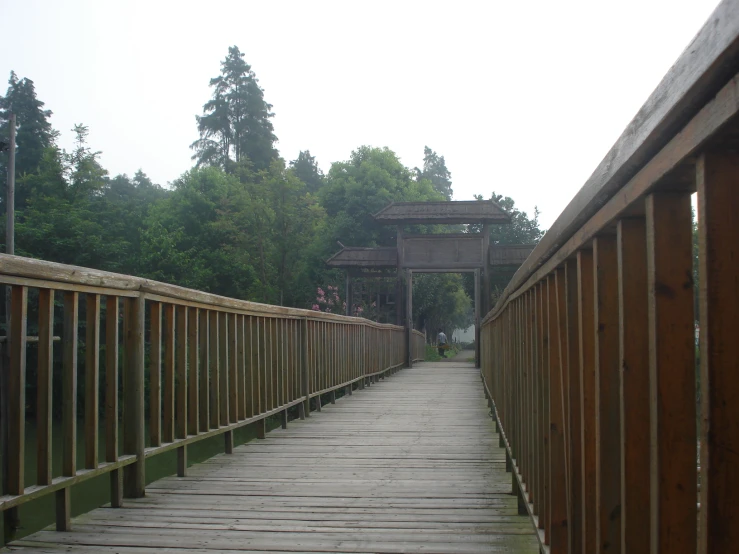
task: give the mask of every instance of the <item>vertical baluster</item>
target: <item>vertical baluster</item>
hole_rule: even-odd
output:
[[[219,365],[220,361],[219,348],[219,319],[217,311],[211,310],[209,313],[209,363],[210,375],[209,392],[210,428],[215,429],[219,428],[220,408],[220,369]]]
[[[192,435],[197,435],[199,431],[199,409],[200,363],[199,340],[200,309],[192,307],[188,309],[188,360],[189,358],[187,383],[188,387],[187,414],[187,434]]]
[[[161,381],[162,351],[161,342],[163,330],[162,327],[162,305],[158,302],[152,302],[150,306],[150,391],[150,419],[149,424],[150,446],[161,446]]]
[[[188,385],[187,376],[188,356],[188,308],[184,306],[178,306],[176,314],[176,405],[175,431],[177,439],[185,439],[187,435],[187,407]],[[177,475],[183,478],[186,474],[187,462],[187,445],[177,447]]]
[[[550,309],[550,276],[543,279],[542,288],[542,366],[541,410],[543,438],[542,465],[542,503],[539,523],[544,532],[544,538],[545,544],[550,544],[551,499],[550,442],[550,356],[551,340],[549,320],[553,315]]]
[[[595,318],[594,295],[593,254],[591,250],[582,250],[577,253],[579,315],[578,320],[580,339],[580,350],[579,354],[581,379],[581,401],[583,478],[582,482],[583,498],[583,543],[585,552],[595,552],[597,547],[596,526],[596,456],[595,452],[596,430],[596,421],[595,346],[595,330],[592,324]]]
[[[85,427],[85,469],[95,469],[98,464],[98,449],[99,369],[100,317],[100,296],[95,294],[86,294],[86,332],[85,355],[85,417],[84,421]]]
[[[7,490],[9,494],[14,495],[24,494],[25,432],[26,345],[27,331],[27,300],[28,292],[25,286],[11,286],[9,347],[10,351],[10,371],[8,383],[9,387],[8,428],[8,461]],[[69,393],[69,385],[65,380],[65,392]],[[69,428],[65,424],[65,431]]]
[[[268,368],[266,342],[267,322],[267,318],[257,318],[258,324],[258,335],[257,339],[258,349],[259,377],[259,391],[260,409],[259,413],[263,413],[269,410],[269,391]]]
[[[105,303],[105,347],[106,351],[105,366],[106,383],[105,392],[106,462],[114,462],[118,460],[119,424],[118,396],[119,390],[118,382],[119,378],[118,366],[119,350],[119,319],[120,313],[118,296],[107,296]],[[123,491],[123,472],[119,468],[111,471],[110,475],[111,507],[122,507]]]
[[[301,376],[301,396],[305,398],[302,404],[301,419],[303,419],[310,416],[310,403],[309,399],[310,389],[310,368],[309,364],[310,358],[309,337],[308,330],[309,322],[307,318],[303,318],[299,320],[299,334],[300,356],[299,360]]]
[[[582,450],[581,391],[579,329],[579,302],[576,259],[568,259],[565,264],[566,347],[569,383],[566,392],[568,399],[568,445],[567,454],[570,460],[569,475],[570,504],[569,533],[572,554],[586,554],[582,542],[582,517],[583,509],[582,486]]]
[[[249,366],[251,387],[250,391],[251,405],[251,417],[261,413],[261,403],[260,394],[261,388],[259,350],[259,318],[249,316],[249,322],[250,344],[250,362]]]
[[[64,292],[63,370],[62,381],[62,476],[74,476],[76,472],[76,422],[77,392],[77,356],[78,334],[78,292]],[[56,492],[56,527],[58,531],[65,531],[70,528],[71,508],[71,491],[68,486]]]
[[[647,554],[650,548],[650,538],[649,425],[649,347],[648,343],[646,226],[644,218],[620,220],[617,225],[618,273],[620,376],[621,399],[620,403],[621,425],[621,518],[622,550],[630,554]]]
[[[124,496],[138,498],[145,495],[145,469],[144,364],[145,354],[144,350],[145,302],[143,297],[125,299],[124,309],[125,363],[123,373],[123,387],[124,391],[123,402],[123,454],[136,456],[137,462],[124,468]]]
[[[199,311],[199,396],[199,430],[203,432],[207,432],[210,426],[210,391],[209,387],[210,359],[210,311],[203,309]]]
[[[271,318],[269,321],[270,342],[269,340],[270,369],[271,381],[271,396],[270,401],[271,409],[277,408],[280,404],[280,394],[279,389],[280,385],[278,347],[279,343],[278,324],[277,318]]]
[[[246,316],[242,315],[236,315],[236,334],[237,350],[236,361],[237,359],[236,369],[238,380],[237,390],[238,388],[237,401],[238,405],[237,420],[242,420],[247,418],[246,393],[246,346],[245,342],[246,336],[245,328],[246,320]]]
[[[565,297],[565,277],[563,268],[557,268],[550,280],[549,298],[550,378],[550,439],[551,501],[551,530],[550,541],[552,554],[567,553],[569,549],[569,510],[568,487],[566,420],[565,385],[567,380],[566,351],[562,352],[566,328]]]
[[[238,320],[240,316],[236,314],[229,314],[229,333],[228,331],[229,342],[229,422],[234,423],[238,421],[240,408],[239,403],[240,390],[242,387],[242,380],[238,378],[240,353],[238,337]]]
[[[615,236],[599,236],[593,242],[595,312],[594,316],[595,340],[596,419],[600,423],[596,429],[596,505],[598,552],[619,551],[621,537],[620,504],[620,418],[618,344],[618,330],[617,257]]]
[[[697,513],[695,359],[694,326],[694,304],[692,274],[692,213],[689,193],[655,193],[647,197],[647,249],[650,361],[651,489],[651,551],[670,554],[693,553],[697,547]]]
[[[541,348],[540,321],[541,317],[540,304],[541,287],[537,284],[532,287],[532,330],[534,355],[532,365],[532,397],[531,401],[533,414],[532,420],[533,430],[533,445],[531,479],[532,485],[531,489],[530,500],[533,504],[534,514],[540,514],[541,494],[542,483],[541,478],[541,451],[543,446],[541,438],[541,417],[539,397],[540,393],[541,361]],[[499,324],[496,328],[497,339],[499,342],[501,330]]]
[[[53,335],[54,313],[54,291],[50,289],[39,289],[39,316],[38,327],[39,343],[38,349],[37,431],[37,485],[50,485],[52,481],[52,409]]]
[[[243,329],[244,343],[245,397],[245,418],[252,418],[255,414],[255,398],[254,393],[255,385],[254,377],[255,379],[254,369],[256,365],[254,362],[254,357],[255,349],[253,339],[253,331],[252,327],[254,319],[250,316],[245,316]]]
[[[219,426],[227,426],[229,423],[229,375],[230,371],[229,362],[230,355],[229,348],[229,314],[222,312],[218,312],[219,330]]]
[[[174,441],[174,426],[175,412],[174,408],[175,380],[175,313],[176,309],[173,304],[165,304],[163,308],[165,321],[164,326],[164,366],[163,389],[163,417],[162,440],[166,443],[170,443]]]
[[[739,343],[736,336],[739,312],[739,253],[737,249],[737,178],[739,174],[739,160],[735,152],[718,150],[705,153],[698,161],[697,174],[699,220],[700,348],[700,374],[702,414],[700,472],[701,483],[700,536],[699,553],[704,554],[727,554],[734,551],[739,541],[739,528],[727,514],[733,513],[739,492],[739,401]]]

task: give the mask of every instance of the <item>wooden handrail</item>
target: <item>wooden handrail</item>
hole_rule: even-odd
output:
[[[729,554],[739,543],[739,529],[731,515],[739,497],[739,347],[736,337],[739,321],[739,103],[739,1],[722,2],[590,178],[516,274],[493,310],[484,317],[481,335],[481,374],[507,457],[521,513],[529,513],[538,529],[542,551],[556,553],[622,552],[627,553]],[[698,192],[698,290],[694,286],[694,250],[691,194]]]
[[[178,475],[186,475],[188,445],[222,433],[227,454],[233,450],[233,432],[244,425],[256,424],[258,437],[265,438],[267,416],[280,415],[286,427],[288,409],[297,407],[299,418],[309,417],[312,403],[320,411],[322,393],[335,400],[337,390],[363,387],[402,367],[408,358],[404,328],[341,315],[274,306],[234,299],[139,278],[14,256],[0,255],[0,283],[9,286],[11,293],[9,338],[2,343],[9,355],[9,385],[2,398],[8,404],[8,441],[7,488],[0,500],[5,523],[12,523],[17,506],[50,493],[56,494],[57,530],[70,529],[71,485],[105,473],[110,475],[112,507],[121,506],[123,497],[142,497],[145,486],[145,458],[176,449]],[[35,486],[24,486],[27,349],[36,350],[38,462]],[[61,400],[63,444],[61,477],[51,473],[52,399]],[[84,371],[84,449],[84,469],[76,466],[78,371]],[[30,341],[25,329],[37,325],[39,335]],[[54,370],[61,374],[61,389],[54,391]],[[99,440],[105,440],[104,460],[98,460]],[[61,338],[60,356],[54,356],[54,339]],[[80,346],[80,319],[84,319],[85,339]],[[33,305],[29,306],[29,290],[39,291]],[[97,397],[101,378],[104,382],[103,399]],[[53,317],[61,304],[62,321]],[[122,435],[122,450],[118,448],[119,431]],[[117,388],[121,376],[124,390]]]

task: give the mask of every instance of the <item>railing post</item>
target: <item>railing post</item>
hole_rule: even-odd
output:
[[[700,542],[698,551],[702,554],[726,554],[735,550],[739,539],[739,528],[728,515],[739,494],[739,457],[739,404],[736,400],[739,389],[739,343],[736,336],[739,314],[739,255],[737,241],[738,222],[736,217],[738,201],[739,156],[730,150],[706,152],[697,162],[699,256],[700,372],[702,415],[700,466]]]
[[[305,317],[300,319],[300,364],[301,386],[301,396],[305,399],[299,406],[300,415],[301,419],[305,419],[306,417],[310,417],[310,400],[309,398],[310,390],[308,344],[308,321]]]
[[[697,546],[697,512],[695,363],[692,228],[691,198],[688,192],[652,193],[646,201],[648,289],[650,412],[651,553],[695,553]]]
[[[143,497],[145,493],[145,443],[144,420],[144,357],[145,298],[141,295],[134,298],[125,299],[124,324],[125,350],[125,361],[123,377],[124,392],[123,399],[123,452],[127,455],[134,455],[138,458],[136,462],[127,466],[124,471],[124,496],[131,498]]]

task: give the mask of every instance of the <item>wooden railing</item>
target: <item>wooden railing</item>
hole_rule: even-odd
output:
[[[281,414],[283,426],[287,425],[287,410],[295,405],[301,418],[310,415],[311,399],[320,411],[322,393],[334,399],[338,389],[351,391],[403,366],[407,358],[404,328],[351,317],[246,302],[138,278],[0,254],[0,283],[10,287],[10,334],[3,347],[9,349],[9,368],[3,401],[7,403],[7,440],[6,489],[0,503],[6,525],[12,525],[17,506],[50,493],[56,493],[57,530],[70,529],[70,486],[104,473],[110,474],[111,506],[121,506],[123,496],[140,497],[145,493],[145,458],[177,449],[177,473],[184,476],[187,466],[187,445],[223,433],[226,453],[233,450],[233,431],[239,427],[256,422],[258,437],[265,438],[265,417]],[[34,486],[24,486],[27,355],[33,354],[36,372],[37,473]],[[52,474],[52,398],[60,398],[62,446],[60,477]],[[78,356],[83,358],[84,467],[77,466],[78,392]],[[99,441],[104,441],[104,459],[98,459]],[[37,329],[37,340],[30,341],[28,329]],[[54,333],[61,337],[60,349],[54,346]]]
[[[426,337],[423,333],[419,331],[414,329],[412,332],[412,362],[423,361],[425,358],[425,353]]]
[[[482,376],[508,455],[521,510],[530,513],[538,529],[542,550],[557,553],[685,553],[728,554],[739,549],[739,527],[733,519],[739,505],[739,127],[739,2],[724,0],[597,169],[517,273],[494,309],[484,318],[482,333]],[[694,251],[691,194],[697,191],[699,289],[694,288]],[[695,339],[700,328],[699,350]]]

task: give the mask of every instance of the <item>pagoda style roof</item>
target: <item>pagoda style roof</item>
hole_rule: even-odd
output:
[[[489,223],[506,224],[511,222],[510,216],[496,203],[491,200],[483,201],[396,202],[392,203],[374,215],[375,220],[387,224],[456,224]]]
[[[328,266],[349,268],[354,267],[370,267],[374,268],[391,267],[395,268],[397,265],[397,247],[345,247],[326,261]]]

